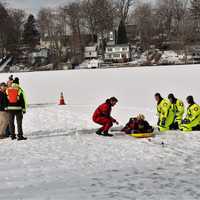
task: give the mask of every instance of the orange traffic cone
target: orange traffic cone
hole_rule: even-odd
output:
[[[59,105],[66,105],[64,100],[64,96],[62,91],[60,97],[60,101]]]

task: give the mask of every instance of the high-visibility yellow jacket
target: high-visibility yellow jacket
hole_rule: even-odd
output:
[[[190,123],[199,118],[200,116],[200,106],[198,104],[194,104],[190,106],[189,106],[187,110],[187,114],[185,119],[189,120],[190,122]]]
[[[161,101],[157,106],[157,113],[160,119],[161,118],[167,118],[169,114],[170,111],[172,111],[172,105],[170,101],[166,99],[162,99]]]
[[[175,104],[171,105],[173,106],[173,110],[175,117],[175,121],[181,123],[183,115],[185,110],[183,101],[182,101],[178,99],[177,99]]]
[[[161,131],[165,131],[170,129],[170,125],[172,124],[174,120],[174,115],[175,117],[173,110],[173,108],[171,102],[167,99],[162,99],[160,103],[157,104],[157,113],[159,117],[158,124],[160,132]],[[164,120],[164,124],[163,122]]]
[[[196,127],[200,125],[200,106],[198,104],[194,104],[190,106],[187,109],[187,114],[185,120],[184,119],[185,123],[184,121],[180,126],[180,129],[183,131],[191,131]]]

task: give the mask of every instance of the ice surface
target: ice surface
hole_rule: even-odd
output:
[[[77,200],[81,199],[92,200],[112,199],[123,200],[127,199],[134,200],[171,200],[175,199],[188,200],[199,199],[200,171],[200,132],[186,134],[179,132],[168,132],[158,135],[150,140],[146,139],[137,139],[124,135],[117,135],[112,138],[101,137],[89,132],[82,132],[78,130],[97,128],[91,121],[91,115],[96,106],[104,101],[106,97],[115,96],[119,98],[119,102],[113,111],[113,115],[123,124],[132,116],[140,112],[144,113],[149,121],[154,124],[156,123],[154,93],[159,91],[165,96],[170,92],[174,92],[179,97],[185,101],[185,97],[189,94],[193,94],[197,102],[200,102],[199,86],[198,82],[200,73],[199,65],[194,66],[162,67],[156,67],[121,69],[91,70],[47,72],[13,74],[19,76],[31,105],[24,117],[24,134],[28,137],[28,141],[11,141],[10,139],[0,140],[1,149],[0,154],[0,178],[1,182],[0,193],[0,199],[5,200],[28,199]],[[64,92],[65,99],[68,104],[64,106],[58,106],[60,91]],[[1,74],[0,77],[4,82],[10,74]]]

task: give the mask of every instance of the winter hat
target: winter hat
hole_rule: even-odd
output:
[[[194,103],[194,99],[193,96],[188,96],[186,99],[188,103],[189,104],[193,104]]]
[[[4,86],[5,87],[8,85],[4,82],[2,82],[1,84],[0,82],[0,87]]]
[[[161,97],[161,94],[160,93],[156,93],[155,96],[156,98],[156,96]]]
[[[168,96],[168,99],[175,99],[174,94],[170,93]]]
[[[110,101],[113,101],[118,102],[118,99],[116,97],[112,97],[111,96]]]
[[[19,84],[19,79],[20,78],[16,77],[13,82],[14,83]]]
[[[10,81],[13,81],[13,75],[10,75],[9,78]]]

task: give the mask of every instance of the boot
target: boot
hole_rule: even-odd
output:
[[[14,140],[16,139],[16,135],[11,135],[11,139]]]
[[[113,135],[108,133],[106,130],[105,132],[102,133],[104,133],[103,136],[112,137]]]
[[[98,129],[96,132],[97,135],[102,135],[102,133],[101,129]]]
[[[23,140],[27,140],[27,138],[23,136],[18,136],[18,140],[17,138],[18,141]]]

